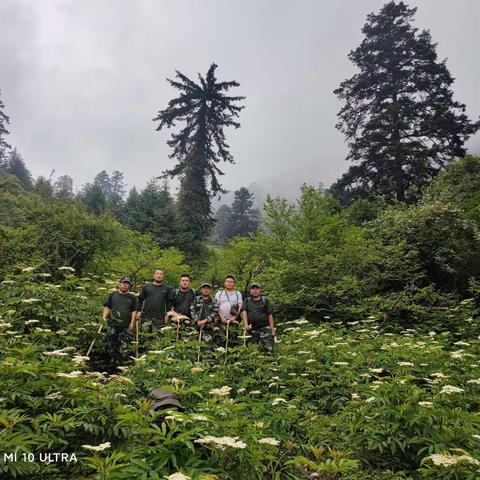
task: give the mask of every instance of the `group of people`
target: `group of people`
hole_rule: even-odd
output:
[[[241,292],[235,289],[235,278],[229,274],[224,280],[224,288],[212,296],[212,285],[206,281],[201,285],[199,294],[191,286],[191,277],[187,274],[181,275],[178,288],[173,288],[164,283],[164,269],[156,269],[153,276],[153,281],[145,284],[138,297],[130,291],[132,284],[130,278],[126,277],[121,278],[117,290],[109,294],[104,302],[103,319],[107,324],[106,347],[110,362],[110,369],[114,370],[130,351],[133,331],[138,330],[136,323],[141,321],[141,332],[154,334],[169,323],[172,319],[177,322],[181,319],[188,320],[194,328],[188,333],[198,335],[198,339],[208,345],[221,346],[226,339],[235,342],[241,324],[249,343],[260,343],[267,352],[272,352],[276,334],[271,303],[262,293],[262,287],[257,281],[250,284],[250,295],[243,299]]]

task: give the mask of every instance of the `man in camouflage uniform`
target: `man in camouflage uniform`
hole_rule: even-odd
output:
[[[115,373],[118,366],[125,361],[130,353],[132,336],[131,333],[134,327],[138,302],[136,296],[130,292],[131,282],[128,277],[124,277],[119,281],[118,290],[110,293],[104,302],[103,319],[107,324],[106,340],[106,346],[108,358],[108,366],[107,368],[110,373]]]
[[[251,335],[248,343],[260,343],[265,351],[272,354],[274,345],[274,338],[276,334],[273,318],[273,310],[271,304],[267,298],[262,295],[262,286],[255,282],[251,284],[250,292],[250,296],[245,299],[242,306],[242,315],[245,332]]]
[[[201,287],[201,295],[196,296],[190,307],[191,311],[191,317],[201,338],[202,341],[207,344],[207,353],[211,351],[218,337],[218,329],[219,310],[218,303],[211,295],[212,286],[208,283],[203,283]]]

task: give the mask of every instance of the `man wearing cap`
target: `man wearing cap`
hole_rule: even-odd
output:
[[[142,330],[146,332],[150,333],[164,326],[167,312],[171,310],[173,303],[174,290],[164,283],[164,273],[163,269],[157,268],[154,272],[153,281],[144,285],[138,299],[138,306],[137,319],[142,318]]]
[[[252,282],[250,290],[250,296],[246,298],[242,306],[242,314],[244,327],[245,331],[251,335],[248,343],[260,343],[266,352],[273,353],[274,339],[276,334],[273,317],[273,310],[271,304],[267,298],[262,295],[262,286],[256,282]]]
[[[212,286],[207,281],[201,285],[201,295],[196,296],[191,306],[191,317],[199,333],[199,338],[206,343],[213,343],[214,339],[214,335],[218,327],[219,310],[218,303],[211,295]]]
[[[131,332],[134,327],[138,302],[136,296],[130,292],[131,282],[128,277],[122,277],[119,282],[118,289],[108,295],[104,303],[103,316],[103,320],[107,323],[106,344],[107,354],[109,358],[108,368],[111,373],[115,373],[116,369],[120,362],[126,359],[130,350],[131,336]]]

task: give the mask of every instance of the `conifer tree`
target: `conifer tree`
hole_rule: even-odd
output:
[[[233,159],[226,141],[224,129],[231,126],[235,128],[241,127],[236,120],[243,106],[236,104],[245,97],[225,95],[227,91],[239,85],[236,81],[219,82],[214,74],[218,65],[212,64],[205,77],[200,75],[197,84],[180,72],[176,72],[177,81],[168,79],[171,86],[180,91],[178,97],[172,99],[165,110],[160,110],[153,120],[159,123],[156,130],[174,127],[179,123],[185,124],[178,132],[173,134],[167,143],[173,150],[170,157],[176,159],[177,163],[173,168],[164,173],[171,177],[180,177],[180,189],[177,205],[179,215],[186,237],[190,237],[191,254],[194,254],[198,247],[207,237],[213,224],[211,213],[211,197],[223,191],[217,177],[223,173],[216,164],[222,161],[233,163]]]
[[[382,194],[387,201],[416,201],[423,187],[444,167],[454,158],[465,154],[464,143],[480,126],[469,121],[465,113],[465,105],[454,100],[452,89],[453,79],[448,70],[445,62],[437,59],[436,47],[428,31],[419,31],[412,24],[416,8],[410,8],[402,2],[391,1],[383,6],[378,14],[370,14],[362,31],[365,36],[359,47],[349,53],[349,58],[359,71],[342,83],[335,93],[344,104],[338,115],[339,119],[337,126],[347,137],[349,149],[348,159],[356,163],[331,189],[348,204],[356,198]]]

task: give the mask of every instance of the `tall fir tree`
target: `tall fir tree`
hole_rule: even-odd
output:
[[[9,124],[9,118],[4,112],[4,105],[0,97],[0,168],[2,168],[6,160],[7,151],[12,147],[6,142],[5,137],[10,133],[7,129],[6,125]]]
[[[370,14],[362,31],[365,37],[359,47],[349,53],[349,58],[358,69],[358,73],[341,83],[335,93],[344,104],[338,115],[339,121],[336,127],[345,134],[349,145],[348,159],[356,163],[332,187],[332,191],[342,198],[345,203],[351,203],[355,198],[382,195],[389,201],[415,201],[423,188],[444,167],[454,158],[465,154],[464,143],[480,126],[471,122],[465,114],[465,105],[453,100],[452,84],[453,80],[444,61],[438,61],[435,46],[428,31],[420,31],[411,25],[417,8],[410,8],[402,2],[391,1],[383,6],[378,14]]]
[[[177,164],[164,174],[173,177],[180,177],[180,189],[177,205],[179,216],[185,236],[188,253],[194,256],[211,231],[213,220],[211,214],[211,197],[223,190],[216,176],[224,174],[217,165],[221,161],[233,163],[234,161],[226,142],[224,128],[232,126],[237,129],[241,125],[236,119],[243,107],[238,104],[244,97],[226,95],[227,90],[240,85],[235,81],[218,82],[214,72],[218,66],[212,63],[205,77],[199,75],[199,82],[196,83],[177,70],[175,80],[167,79],[171,86],[180,91],[179,96],[171,100],[166,109],[160,110],[153,120],[159,123],[156,130],[174,127],[179,123],[185,123],[184,127],[172,135],[167,143],[173,150],[170,157],[177,159]]]

